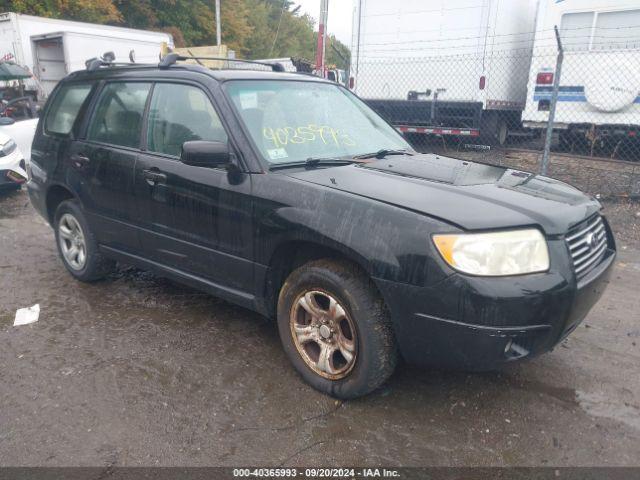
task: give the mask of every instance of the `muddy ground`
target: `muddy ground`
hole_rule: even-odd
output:
[[[400,368],[386,388],[361,400],[340,403],[307,387],[290,367],[280,347],[275,325],[248,311],[149,274],[125,267],[105,281],[89,285],[72,280],[57,257],[51,230],[32,209],[24,192],[0,196],[0,464],[60,466],[83,465],[265,465],[377,465],[400,466],[451,465],[469,466],[640,465],[640,246],[637,226],[640,219],[640,203],[606,203],[622,247],[609,290],[581,326],[556,351],[497,373],[473,374]],[[12,327],[16,308],[40,303],[40,321],[28,326]]]

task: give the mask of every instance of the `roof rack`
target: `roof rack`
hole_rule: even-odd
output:
[[[231,61],[264,66],[268,67],[275,72],[286,72],[283,64],[240,59],[232,59],[220,57],[187,56],[172,52],[161,58],[157,66],[162,69],[166,69],[173,65],[179,61],[190,60],[194,60],[202,66],[201,60]],[[144,65],[133,62],[115,62],[115,54],[112,52],[106,52],[100,57],[95,57],[85,61],[86,70],[90,71],[94,71],[104,66],[110,67],[113,66],[140,66]],[[130,53],[130,59],[132,58]]]
[[[85,61],[86,70],[90,71],[94,71],[98,69],[103,66],[139,66],[142,64],[138,64],[133,61],[129,62],[115,62],[115,54],[111,51],[105,53],[100,57],[96,57],[89,59]],[[133,50],[130,53],[130,59],[133,60]]]
[[[272,63],[240,59],[232,59],[221,57],[185,56],[172,52],[163,57],[157,67],[164,69],[168,68],[172,65],[179,61],[190,60],[194,60],[198,62],[201,60],[210,60],[239,62],[264,66],[269,67],[275,72],[284,72],[285,70],[284,66],[279,63]]]

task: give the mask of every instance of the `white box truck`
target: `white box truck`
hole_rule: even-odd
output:
[[[173,48],[173,40],[171,34],[111,26],[46,18],[19,14],[9,13],[0,13],[0,58],[13,61],[30,69],[34,74],[38,82],[26,81],[26,89],[39,90],[46,96],[51,92],[59,80],[72,71],[84,69],[86,59],[97,57],[108,51],[115,52],[116,61],[128,62],[130,51],[134,52],[135,61],[141,63],[158,63],[161,45],[164,41]]]
[[[353,90],[401,131],[432,134],[479,136],[481,129],[494,140],[503,144],[507,137],[509,125],[518,125],[525,102],[535,25],[537,0],[431,0],[427,3],[408,0],[356,0],[353,21],[351,83]]]
[[[561,1],[542,1],[539,8],[533,59],[531,66],[526,107],[522,117],[525,128],[544,129],[548,119],[557,59],[553,29],[558,26],[565,53],[562,67],[555,121],[562,142],[568,144],[579,138],[587,137],[592,141],[608,139],[617,143],[622,140],[640,137],[640,2],[636,0],[565,0]]]

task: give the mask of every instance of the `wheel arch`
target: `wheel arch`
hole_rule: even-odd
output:
[[[268,266],[262,287],[265,311],[269,317],[275,317],[279,292],[287,277],[297,268],[311,261],[323,259],[328,259],[351,264],[372,280],[372,269],[370,263],[360,254],[342,245],[329,245],[309,240],[292,239],[282,243],[275,248],[269,260]],[[375,286],[375,281],[371,283]]]
[[[45,203],[46,207],[47,219],[52,226],[54,223],[55,212],[59,204],[67,200],[74,199],[78,199],[78,196],[67,187],[60,184],[53,184],[47,191]]]

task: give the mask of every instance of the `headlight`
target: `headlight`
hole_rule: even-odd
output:
[[[540,272],[546,271],[549,267],[549,255],[546,241],[540,231],[536,229],[525,229],[497,232],[469,234],[445,234],[432,236],[434,243],[443,259],[453,268],[465,273],[482,276],[504,276]]]
[[[17,147],[16,142],[12,139],[9,140],[9,141],[0,148],[0,156],[6,156],[12,153]]]

